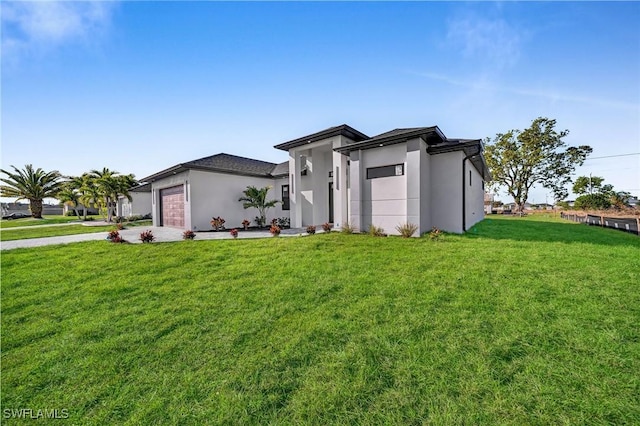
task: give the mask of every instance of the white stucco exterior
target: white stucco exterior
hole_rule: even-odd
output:
[[[254,219],[258,214],[256,208],[244,209],[239,199],[248,185],[260,188],[269,186],[268,200],[274,199],[280,201],[281,188],[283,184],[287,184],[287,178],[265,178],[225,173],[221,173],[197,170],[188,170],[173,176],[157,180],[152,185],[152,198],[153,222],[154,226],[161,226],[160,190],[178,185],[183,185],[184,191],[184,228],[196,231],[211,230],[211,218],[220,216],[226,220],[225,227],[230,228],[242,227],[242,220],[247,219],[255,225]],[[282,203],[278,202],[275,208],[267,209],[267,224],[274,218],[289,217],[288,211],[282,210]]]
[[[298,228],[330,222],[338,229],[347,223],[358,232],[367,232],[371,225],[382,228],[389,234],[398,234],[396,227],[408,223],[418,225],[417,237],[434,227],[456,233],[464,232],[484,217],[484,178],[488,176],[482,154],[481,140],[452,140],[445,138],[437,127],[398,129],[370,138],[345,124],[275,146],[288,152],[288,163],[278,165],[265,163],[279,169],[277,173],[264,172],[260,175],[211,170],[201,165],[214,164],[214,157],[233,157],[240,165],[259,161],[223,154],[194,161],[194,167],[189,168],[182,164],[153,176],[150,203],[155,225],[161,225],[160,193],[163,189],[182,185],[184,193],[184,227],[195,231],[211,229],[210,220],[215,216],[224,217],[227,228],[240,227],[243,219],[253,221],[258,212],[254,209],[245,210],[238,200],[247,186],[272,187],[268,199],[283,200],[283,188],[289,200],[289,210],[284,210],[281,202],[274,208],[267,210],[267,220],[289,216],[292,227]],[[182,201],[179,197],[171,203],[181,208]]]

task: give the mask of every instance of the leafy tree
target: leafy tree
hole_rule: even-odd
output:
[[[565,210],[567,210],[572,209],[567,201],[559,201],[555,204],[561,208]]]
[[[599,193],[594,194],[588,194],[582,195],[576,198],[574,206],[576,209],[589,210],[603,210],[608,209],[611,205],[610,198],[605,194]]]
[[[620,210],[628,206],[631,198],[632,197],[630,193],[625,191],[621,191],[615,192],[610,196],[610,201],[612,206],[616,209]]]
[[[579,195],[588,194],[595,192],[600,192],[604,179],[603,177],[593,176],[580,176],[575,179],[572,189],[574,193]]]
[[[257,218],[258,225],[263,227],[266,223],[266,210],[275,206],[280,201],[274,200],[267,201],[267,194],[271,187],[269,186],[262,188],[257,188],[253,186],[247,186],[247,189],[243,191],[244,196],[237,201],[243,202],[244,209],[253,208],[257,208],[259,215]]]
[[[32,165],[28,163],[22,171],[13,166],[14,174],[1,168],[0,171],[8,177],[0,179],[5,185],[0,185],[0,194],[4,197],[14,197],[20,200],[29,200],[31,213],[34,218],[42,218],[42,206],[44,198],[54,198],[60,189],[62,175],[57,171],[46,172],[40,168],[34,169]]]
[[[530,189],[537,184],[552,191],[556,200],[564,199],[569,194],[565,186],[571,182],[571,176],[577,165],[582,165],[588,154],[592,152],[592,148],[585,145],[577,147],[568,147],[563,138],[567,136],[569,130],[555,131],[556,120],[540,117],[533,120],[531,126],[523,131],[513,130],[503,134],[497,134],[493,141],[486,139],[485,157],[493,178],[490,185],[496,188],[505,187],[516,203],[518,211],[522,211],[527,200]]]

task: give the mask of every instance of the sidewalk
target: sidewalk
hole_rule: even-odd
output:
[[[19,248],[27,248],[87,241],[106,240],[107,232],[102,231],[98,233],[84,234],[17,240],[0,242],[0,250],[9,250]],[[166,227],[139,226],[120,231],[120,235],[127,241],[131,243],[140,244],[139,236],[141,232],[148,230],[152,231],[155,238],[154,243],[181,241],[184,230]],[[228,231],[222,231],[220,232],[196,232],[195,240],[209,240],[232,239],[232,237]],[[273,238],[268,230],[263,231],[239,232],[237,239]],[[282,230],[280,237],[290,237],[306,235],[306,231],[300,228]],[[323,233],[321,229],[316,232]]]

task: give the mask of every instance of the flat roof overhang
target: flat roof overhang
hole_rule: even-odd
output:
[[[447,140],[444,135],[436,125],[435,127],[423,128],[387,136],[376,137],[356,143],[343,146],[334,149],[334,151],[347,155],[352,151],[357,150],[363,150],[395,144],[402,143],[412,139],[421,138],[429,145],[434,145],[439,144]]]
[[[274,148],[286,151],[290,149],[295,148],[318,141],[341,135],[357,142],[367,139],[369,139],[369,137],[363,133],[345,124],[338,126],[329,128],[319,132],[279,144],[274,146]]]

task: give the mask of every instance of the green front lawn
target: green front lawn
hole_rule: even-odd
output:
[[[16,219],[6,219],[0,220],[0,229],[26,226],[45,225],[67,223],[75,221],[79,221],[78,220],[77,216],[50,215],[44,217],[41,219],[28,218]]]
[[[0,241],[9,241],[13,240],[37,238],[68,235],[107,232],[115,228],[115,224],[104,226],[86,226],[78,224],[76,225],[43,227],[19,229],[9,229],[0,231]],[[126,223],[124,227],[141,226],[151,226],[151,220],[145,220],[136,222]]]
[[[190,241],[144,245],[117,245],[102,241],[2,252],[2,408],[66,408],[74,424],[583,424],[640,424],[640,237],[542,217],[514,218],[490,217],[465,236],[445,235],[444,240],[377,238],[366,235],[321,234],[303,238],[270,238],[259,240]]]

